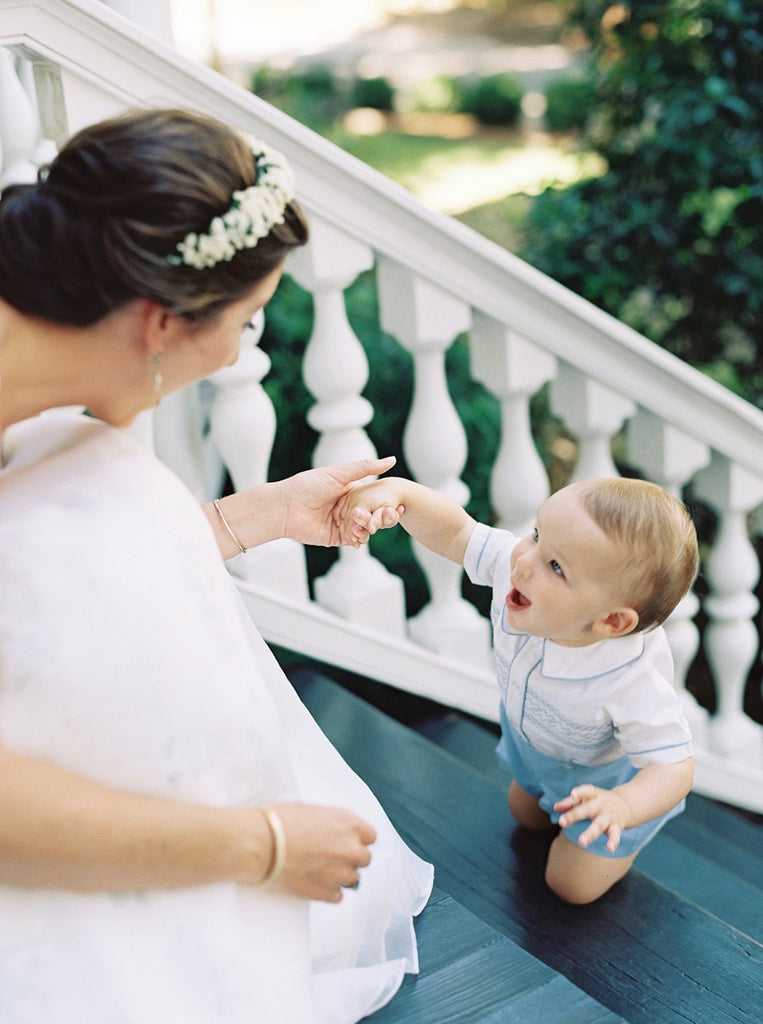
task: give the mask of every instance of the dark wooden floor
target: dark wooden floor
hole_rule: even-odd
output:
[[[606,896],[590,907],[570,908],[554,897],[543,884],[543,867],[551,834],[529,834],[517,828],[506,807],[507,778],[500,775],[492,754],[495,736],[474,722],[443,714],[417,722],[417,730],[397,721],[344,688],[309,669],[291,673],[297,689],[327,735],[378,796],[397,828],[415,850],[435,864],[437,891],[418,922],[422,973],[406,981],[391,1005],[373,1016],[374,1024],[447,1022],[541,1024],[759,1024],[763,1017],[763,881],[761,822],[691,794],[686,812],[669,823],[638,858],[636,868]]]

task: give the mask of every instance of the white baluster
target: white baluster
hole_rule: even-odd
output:
[[[557,363],[554,358],[499,321],[477,311],[473,315],[470,348],[472,375],[501,401],[501,439],[499,451],[491,475],[490,501],[498,515],[498,525],[522,536],[531,528],[537,510],[549,494],[549,483],[547,474],[532,437],[530,415],[530,399],[544,383],[555,376]]]
[[[32,106],[35,124],[35,141],[31,153],[31,162],[37,167],[49,163],[55,158],[57,151],[55,143],[52,139],[43,137],[40,115],[37,87],[34,72],[34,65],[29,60],[20,60],[18,68],[19,78]]]
[[[209,414],[210,436],[230,475],[235,491],[263,483],[267,480],[269,463],[276,434],[276,414],[271,400],[260,383],[270,370],[270,357],[256,346],[261,336],[262,325],[258,324],[256,329],[248,328],[243,333],[239,357],[233,365],[220,370],[206,379],[213,389]]]
[[[143,434],[149,431],[148,441],[153,444],[155,453],[180,477],[199,501],[206,501],[218,496],[221,479],[220,458],[216,455],[216,472],[210,473],[207,465],[209,444],[205,440],[208,424],[208,405],[203,399],[200,384],[194,384],[166,395],[156,409],[142,414],[148,420],[148,427],[143,426]]]
[[[184,481],[201,502],[220,496],[226,468],[236,491],[265,483],[276,430],[276,415],[271,401],[261,384],[270,367],[269,357],[257,347],[264,325],[264,316],[261,312],[255,319],[253,327],[243,330],[238,360],[232,366],[223,368],[201,382],[166,397],[154,414],[154,445],[156,452]],[[299,600],[307,600],[309,596],[304,550],[301,544],[289,539],[280,539],[251,549],[244,556],[236,556],[230,563],[230,570],[240,578],[252,580]]]
[[[217,371],[202,384],[203,389],[211,392],[209,411],[210,440],[222,463],[230,475],[234,490],[239,491],[266,482],[277,426],[274,407],[261,382],[270,370],[270,359],[258,346],[264,325],[264,316],[261,312],[255,319],[253,327],[245,329],[242,335],[240,354],[235,364]],[[295,540],[283,538],[256,547],[230,562],[231,571],[240,578],[267,585],[274,590],[298,600],[309,600],[306,560],[303,546]],[[206,461],[207,475],[214,470],[209,456]]]
[[[551,383],[551,405],[553,410],[577,438],[579,445],[578,459],[572,477],[574,481],[619,475],[612,457],[611,439],[620,429],[624,421],[635,412],[635,403],[627,399],[589,377],[572,365],[564,362],[560,364],[558,377]]]
[[[0,152],[3,158],[2,173],[0,177],[0,188],[12,183],[33,183],[37,177],[37,169],[30,158],[35,146],[37,135],[37,120],[34,108],[17,74],[13,57],[6,48],[0,46]]]
[[[310,243],[290,256],[289,270],[301,286],[312,293],[314,301],[314,323],[303,363],[303,375],[307,388],[316,400],[307,417],[310,424],[320,435],[313,457],[313,465],[318,466],[376,456],[376,451],[364,428],[373,416],[373,408],[361,393],[368,380],[368,365],[364,350],[348,321],[343,293],[359,274],[373,266],[373,253],[370,248],[350,238],[314,215],[311,219]],[[315,581],[315,595],[319,603],[346,619],[401,636],[405,634],[405,598],[402,580],[387,571],[366,546],[360,549],[341,548],[337,560],[326,574]]]
[[[378,267],[378,283],[382,326],[412,353],[414,362],[414,384],[413,399],[403,438],[406,460],[419,481],[463,504],[469,499],[468,487],[458,478],[466,462],[467,446],[465,433],[448,391],[444,355],[455,337],[466,329],[470,322],[470,309],[462,302],[392,261],[383,260]],[[411,636],[429,649],[481,664],[490,664],[489,623],[461,595],[462,569],[414,543],[414,551],[429,584],[431,602],[408,624]]]
[[[710,457],[709,448],[645,409],[640,409],[629,422],[627,430],[629,461],[635,467],[643,471],[648,478],[658,483],[675,496],[680,498],[683,485],[700,469],[708,464]],[[700,606],[696,596],[691,590],[679,603],[664,625],[673,655],[675,672],[674,685],[679,695],[696,744],[706,746],[709,714],[686,688],[687,675],[699,648],[700,636],[694,621]]]
[[[753,592],[760,574],[757,556],[748,536],[747,517],[763,499],[763,480],[714,453],[710,466],[698,474],[696,481],[697,493],[715,508],[720,518],[717,536],[705,568],[705,574],[711,586],[711,595],[703,602],[710,621],[705,631],[704,643],[716,686],[717,710],[710,723],[709,737],[712,749],[725,758],[751,767],[763,767],[763,729],[743,712],[744,692],[748,674],[758,649],[758,634],[753,620],[760,605]]]

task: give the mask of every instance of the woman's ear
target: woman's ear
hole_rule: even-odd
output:
[[[604,618],[594,622],[592,628],[594,633],[602,639],[619,637],[629,634],[639,625],[639,615],[636,610],[628,606],[622,606],[615,609]]]
[[[137,313],[141,326],[144,346],[149,355],[154,356],[164,352],[171,341],[174,332],[177,328],[179,318],[167,311],[167,309],[155,302],[147,299],[139,300]]]

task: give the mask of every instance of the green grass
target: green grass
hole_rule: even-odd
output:
[[[344,127],[335,126],[324,133],[331,141],[409,190],[430,207],[455,216],[492,240],[510,249],[517,249],[530,198],[549,186],[560,186],[600,173],[603,169],[594,154],[575,151],[569,141],[548,138],[524,139],[515,133],[506,136],[493,132],[462,138],[409,134],[391,130],[365,135],[349,133]]]

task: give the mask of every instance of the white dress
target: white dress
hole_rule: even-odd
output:
[[[0,1021],[4,1024],[336,1024],[357,1021],[392,998],[406,972],[418,970],[412,918],[427,903],[433,870],[406,847],[363,782],[351,771],[315,725],[254,628],[221,561],[210,527],[191,495],[172,473],[128,434],[71,412],[50,412],[8,430],[0,481],[0,735],[7,748],[35,755],[102,782],[136,792],[221,806],[291,799],[352,808],[380,833],[358,891],[348,891],[340,905],[313,904],[240,884],[218,884],[174,891],[86,894],[0,887]]]

